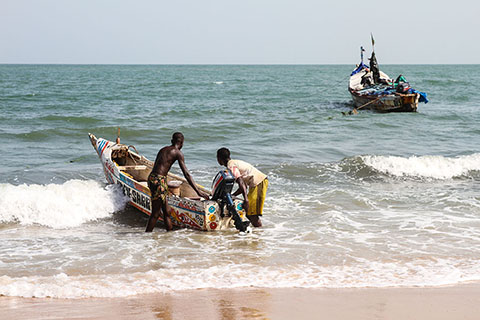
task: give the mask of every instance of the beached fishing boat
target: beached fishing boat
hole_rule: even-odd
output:
[[[361,109],[369,109],[381,112],[416,112],[419,102],[428,103],[427,95],[412,88],[403,75],[399,75],[395,80],[391,79],[388,75],[379,70],[378,64],[373,50],[370,60],[370,66],[363,63],[363,53],[365,50],[361,46],[361,62],[353,71],[350,76],[349,85],[349,91],[352,97],[355,107],[355,111]],[[372,36],[372,46],[374,41]]]
[[[230,199],[230,204],[223,200],[224,192],[220,189],[221,182],[225,182],[229,172],[219,172],[214,181],[214,189],[213,193],[198,184],[198,187],[212,196],[211,200],[205,200],[199,197],[185,179],[169,172],[167,179],[169,190],[168,202],[173,225],[182,228],[189,228],[206,231],[221,230],[231,228],[242,229],[237,224],[239,216],[244,227],[248,224],[242,205],[243,201],[239,199]],[[151,215],[151,194],[147,183],[147,179],[153,167],[153,162],[138,153],[134,147],[99,138],[89,132],[89,138],[101,161],[106,179],[108,183],[120,185],[124,194],[130,198],[130,204],[137,209],[147,215]],[[229,187],[233,187],[233,181]],[[159,220],[163,220],[161,214]]]

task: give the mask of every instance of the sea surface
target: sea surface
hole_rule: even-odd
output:
[[[379,65],[392,79],[402,73],[415,89],[428,93],[429,104],[420,104],[417,113],[382,114],[363,110],[357,115],[341,115],[353,107],[347,88],[351,65],[29,65],[0,65],[0,296],[77,298],[90,297],[114,297],[199,288],[276,287],[332,288],[438,286],[480,281],[480,72],[480,65]],[[268,175],[270,182],[263,217],[264,226],[245,236],[233,231],[207,233],[184,229],[166,233],[159,223],[153,233],[144,233],[147,217],[126,204],[125,198],[118,188],[107,184],[97,155],[86,133],[113,140],[120,126],[122,143],[133,146],[152,161],[161,147],[170,143],[172,133],[179,130],[185,134],[184,152],[187,166],[197,182],[208,187],[220,167],[216,161],[216,149],[225,146],[232,150],[232,158],[248,161]],[[176,164],[173,173],[182,174]]]

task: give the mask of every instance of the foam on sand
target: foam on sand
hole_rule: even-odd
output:
[[[214,288],[219,289],[256,287],[261,288],[344,288],[438,286],[458,284],[473,281],[479,281],[477,261],[463,261],[459,263],[453,260],[419,261],[401,264],[389,262],[372,262],[368,261],[348,266],[312,266],[306,265],[291,268],[275,267],[261,267],[256,269],[261,276],[244,272],[245,268],[255,268],[255,265],[243,264],[216,266],[203,269],[165,268],[143,272],[116,274],[69,275],[62,273],[51,276],[32,276],[18,277],[0,276],[0,294],[7,296],[73,298],[98,297],[122,297],[140,294],[159,293],[188,290]]]

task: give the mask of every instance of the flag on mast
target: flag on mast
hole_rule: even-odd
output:
[[[374,49],[375,41],[373,35],[373,33],[371,33],[371,38],[372,46]]]

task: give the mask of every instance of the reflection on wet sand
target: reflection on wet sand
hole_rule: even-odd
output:
[[[238,303],[234,303],[233,301],[225,300],[218,300],[219,319],[225,320],[248,319],[267,319],[266,313],[262,311],[255,308],[248,307],[238,306]]]
[[[218,320],[249,319],[308,319],[363,320],[380,319],[401,320],[408,319],[447,320],[454,319],[477,320],[480,312],[480,285],[469,285],[435,288],[387,288],[341,289],[311,289],[301,288],[267,289],[244,288],[240,289],[205,289],[178,291],[165,294],[156,294],[118,298],[94,298],[76,299],[30,298],[0,297],[0,312],[2,320],[58,319],[147,320],[199,319]]]
[[[154,300],[145,299],[144,301],[147,305],[152,304],[150,308],[153,314],[159,319],[166,320],[188,318],[194,315],[201,315],[201,318],[206,319],[237,320],[235,319],[268,319],[268,313],[266,309],[269,305],[270,293],[259,289],[219,290],[209,290],[197,290],[161,295],[156,295]],[[185,299],[185,293],[192,299]]]

